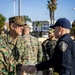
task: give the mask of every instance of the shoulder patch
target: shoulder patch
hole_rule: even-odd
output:
[[[62,52],[63,50],[63,52],[67,50],[68,44],[65,42],[63,41],[59,43],[58,47],[59,47]]]

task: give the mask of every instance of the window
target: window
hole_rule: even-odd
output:
[[[37,31],[37,27],[35,30]]]

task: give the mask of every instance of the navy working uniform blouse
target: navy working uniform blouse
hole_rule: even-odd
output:
[[[50,68],[50,67],[54,67],[54,72],[60,73],[58,74],[61,75],[75,75],[75,44],[73,40],[71,38],[69,34],[66,34],[64,35],[58,39],[57,44],[54,50],[53,58],[52,59],[45,62],[39,63],[41,64],[36,64],[37,71],[39,71]]]

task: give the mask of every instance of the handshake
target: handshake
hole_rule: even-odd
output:
[[[17,64],[16,67],[16,71],[21,71],[21,72],[25,71],[26,73],[33,74],[37,72],[36,66],[34,65],[27,65]]]

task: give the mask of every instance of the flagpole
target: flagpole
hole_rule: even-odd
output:
[[[15,15],[15,1],[17,0],[14,0],[14,17]]]
[[[18,15],[21,15],[21,0],[18,0]]]

